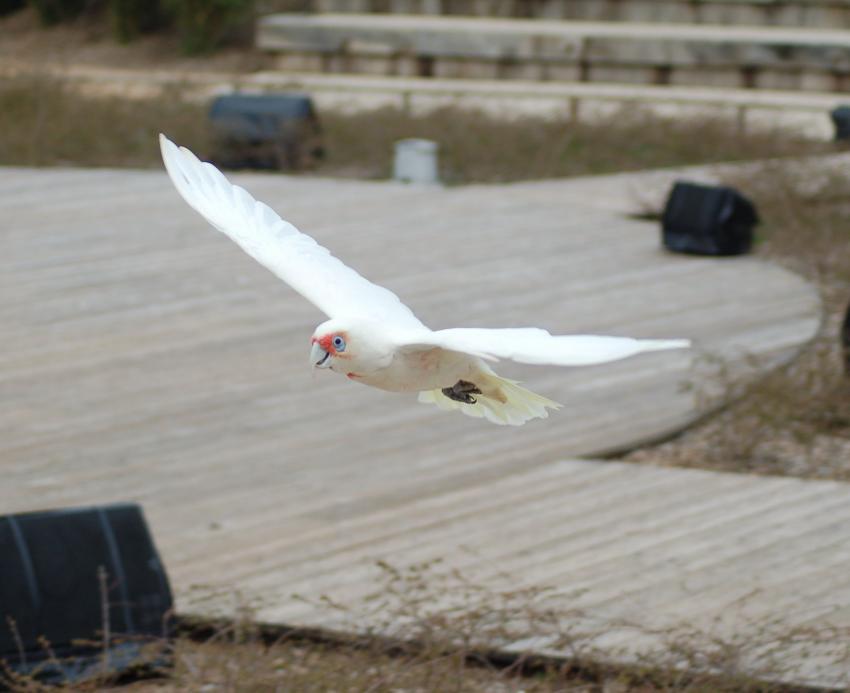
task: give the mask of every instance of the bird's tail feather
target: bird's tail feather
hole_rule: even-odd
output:
[[[445,411],[458,410],[471,417],[484,418],[498,425],[521,425],[534,418],[548,418],[548,409],[558,410],[563,405],[521,387],[518,382],[500,377],[494,373],[482,374],[483,382],[476,381],[476,385],[486,394],[474,395],[476,402],[472,404],[456,401],[445,396],[440,389],[419,392],[419,402],[430,403]]]

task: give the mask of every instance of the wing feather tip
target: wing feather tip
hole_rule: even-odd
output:
[[[689,339],[669,339],[667,340],[645,340],[645,351],[661,350],[690,348],[693,342]]]
[[[173,142],[163,133],[159,133],[158,137],[162,158],[167,165],[168,159],[173,155],[173,151],[177,149],[177,145]]]

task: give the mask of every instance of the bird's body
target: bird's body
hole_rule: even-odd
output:
[[[560,408],[558,403],[530,392],[513,381],[499,377],[481,357],[428,344],[416,344],[416,337],[424,338],[426,331],[388,330],[379,323],[366,320],[344,320],[334,319],[321,324],[312,335],[311,362],[321,368],[326,367],[356,382],[390,392],[419,392],[421,401],[434,403],[444,409],[459,409],[472,416],[487,418],[497,423],[515,425],[535,417],[545,418],[547,408]],[[343,351],[334,347],[334,339],[342,339]]]
[[[376,369],[360,368],[337,357],[330,368],[357,382],[390,392],[418,392],[428,390],[440,389],[461,380],[477,383],[486,366],[480,359],[463,354],[432,347],[427,349],[414,351],[394,350],[388,359],[386,365]]]
[[[233,185],[211,164],[200,162],[191,152],[160,136],[163,158],[172,181],[190,206],[329,316],[312,334],[310,360],[314,367],[330,369],[360,383],[391,392],[418,392],[420,401],[502,424],[519,425],[533,418],[547,418],[547,410],[560,408],[556,402],[531,392],[496,374],[488,363],[504,358],[524,363],[573,366],[603,363],[643,352],[688,346],[687,340],[639,340],[630,338],[586,335],[554,336],[539,328],[512,328],[504,329],[458,328],[435,331],[428,328],[391,291],[367,281],[262,203],[253,199],[244,189]]]
[[[365,320],[330,320],[319,326],[310,341],[324,352],[332,355],[327,367],[355,381],[391,392],[416,392],[444,387],[462,379],[471,380],[486,366],[481,359],[461,352],[451,351],[434,346],[419,348],[405,348],[411,338],[403,331],[386,330],[380,323]],[[331,339],[322,344],[323,336],[340,336],[347,346],[341,351],[335,349]]]

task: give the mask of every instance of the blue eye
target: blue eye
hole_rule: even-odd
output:
[[[333,346],[336,351],[341,352],[345,350],[346,345],[345,340],[340,336],[338,335],[333,338],[332,343]]]

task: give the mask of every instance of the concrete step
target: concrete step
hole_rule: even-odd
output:
[[[692,0],[312,0],[306,5],[315,12],[336,13],[344,12],[474,16],[633,22],[656,22],[834,28],[850,26],[850,3],[845,0],[700,0],[696,2]],[[305,2],[298,2],[302,9]]]
[[[256,39],[259,49],[277,53],[281,70],[452,78],[539,80],[704,86],[850,92],[850,31],[837,30],[662,24],[631,24],[375,14],[273,14],[259,19]]]

